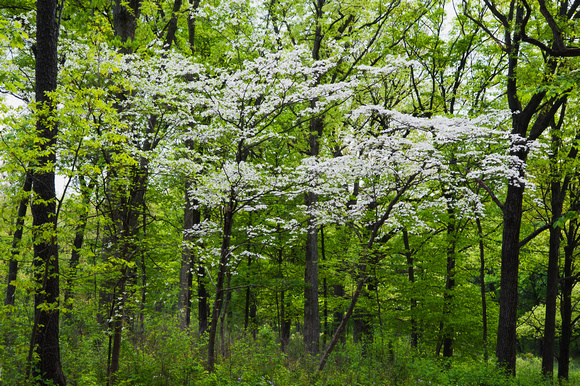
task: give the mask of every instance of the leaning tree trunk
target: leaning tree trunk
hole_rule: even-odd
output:
[[[39,143],[39,153],[33,174],[32,188],[34,193],[34,199],[31,209],[33,218],[34,240],[34,255],[35,279],[38,287],[35,293],[34,323],[31,340],[30,354],[35,349],[39,363],[33,364],[29,354],[29,367],[34,367],[34,376],[40,379],[40,384],[49,384],[66,385],[66,380],[61,368],[59,338],[59,272],[58,249],[56,231],[57,222],[56,215],[56,198],[54,166],[56,162],[56,155],[54,149],[56,144],[57,128],[53,119],[56,102],[47,94],[56,90],[58,67],[57,51],[58,33],[57,10],[58,0],[37,0],[37,13],[36,88],[35,97],[38,104],[38,115],[36,124],[37,134],[42,139]]]
[[[28,170],[26,173],[24,185],[22,190],[24,195],[20,201],[16,222],[15,232],[13,236],[7,281],[6,297],[4,304],[13,306],[15,303],[15,298],[16,286],[12,283],[17,279],[18,267],[18,262],[19,248],[22,238],[25,218],[29,200],[30,192],[32,188],[32,174]]]

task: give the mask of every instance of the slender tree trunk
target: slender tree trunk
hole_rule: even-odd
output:
[[[561,232],[560,227],[550,227],[549,249],[547,279],[546,306],[545,315],[542,366],[542,374],[551,380],[553,374],[556,333],[556,318],[558,289],[560,238]],[[551,190],[552,222],[561,217],[563,204],[563,193],[559,181],[555,181],[551,183]]]
[[[176,40],[176,36],[178,21],[178,14],[181,8],[182,4],[182,0],[174,0],[171,17],[167,27],[166,43],[169,49]]]
[[[34,367],[34,375],[40,379],[39,384],[49,384],[66,385],[66,380],[61,368],[59,337],[59,266],[56,230],[57,224],[55,178],[54,166],[56,162],[55,147],[58,130],[52,118],[57,103],[47,94],[56,90],[58,68],[57,47],[59,30],[58,19],[58,0],[37,0],[36,34],[37,42],[35,75],[36,79],[35,97],[38,104],[38,115],[36,125],[37,135],[44,140],[39,142],[39,152],[32,178],[32,188],[35,195],[31,209],[33,218],[34,240],[34,255],[35,279],[38,287],[35,292],[34,325],[32,331],[30,353],[35,349],[39,362],[34,366],[30,355],[28,365]]]
[[[205,272],[204,267],[200,264],[197,271],[197,281],[198,285],[197,289],[198,305],[198,328],[200,336],[204,334],[207,330],[209,325],[208,320],[209,308],[208,306],[209,294],[205,286]]]
[[[449,193],[446,196],[448,204],[447,211],[448,215],[447,234],[448,243],[447,250],[446,284],[445,286],[444,301],[444,322],[446,325],[444,326],[443,343],[443,356],[449,358],[453,356],[453,330],[449,325],[449,316],[451,312],[453,300],[453,292],[455,288],[455,268],[456,262],[455,255],[457,234],[456,236],[455,210],[452,206],[453,195]]]
[[[282,290],[280,299],[281,305],[281,351],[285,353],[285,349],[289,342],[290,336],[291,324],[291,320],[288,315],[289,302],[287,305],[288,300],[286,299],[286,295],[284,290]]]
[[[409,240],[408,231],[405,229],[403,229],[403,238],[405,249],[405,253],[407,264],[408,272],[408,276],[409,284],[410,282],[412,287],[415,282],[415,277],[413,253],[410,248],[410,244]],[[410,302],[410,310],[411,340],[411,347],[417,348],[418,344],[418,340],[419,340],[416,322],[414,314],[417,304],[415,297],[411,297]],[[415,291],[411,288],[412,292]]]
[[[69,263],[69,276],[66,287],[64,301],[67,308],[72,309],[72,304],[69,300],[73,298],[73,282],[76,276],[76,269],[80,261],[80,252],[84,242],[85,230],[88,218],[88,206],[90,199],[90,194],[93,184],[88,187],[86,185],[83,177],[81,175],[80,179],[82,195],[83,195],[83,207],[81,208],[81,212],[79,216],[79,222],[75,230],[75,236],[71,253],[71,257]]]
[[[478,216],[476,219],[476,223],[478,231],[479,243],[480,271],[480,288],[482,307],[482,341],[484,352],[484,358],[487,362],[489,356],[488,351],[488,334],[487,311],[486,293],[485,280],[485,253],[483,239],[483,231],[480,218]]]
[[[305,261],[304,320],[304,341],[308,352],[312,354],[317,354],[319,350],[320,320],[318,294],[319,285],[318,280],[318,228],[315,218],[312,216],[308,219]],[[309,155],[316,158],[319,154],[319,143],[324,127],[324,122],[322,117],[315,117],[310,120],[309,127]],[[321,23],[323,13],[322,9],[326,0],[316,0],[315,4],[315,13],[316,25],[312,51],[312,57],[315,61],[320,59],[320,50],[323,37]],[[316,193],[312,192],[307,192],[305,203],[307,208],[312,208],[318,203],[318,197]],[[315,101],[311,101],[311,107],[315,107]]]
[[[570,346],[573,332],[572,313],[572,291],[577,280],[574,276],[574,254],[578,246],[578,224],[577,220],[571,220],[566,231],[566,245],[564,248],[564,263],[563,278],[561,281],[562,288],[561,307],[560,306],[562,322],[560,342],[560,350],[558,364],[558,378],[569,380],[570,356]],[[570,188],[572,204],[570,210],[576,211],[580,210],[580,205],[577,185],[575,188]]]
[[[11,248],[11,254],[9,264],[9,269],[7,279],[6,297],[4,304],[14,306],[15,302],[15,298],[16,286],[12,283],[17,279],[18,269],[18,262],[19,248],[22,238],[25,219],[27,209],[30,197],[30,192],[32,188],[32,172],[26,171],[25,180],[22,190],[24,194],[20,201],[16,222],[16,226]]]
[[[183,226],[183,246],[181,264],[179,285],[178,308],[181,315],[181,329],[189,328],[191,315],[191,289],[194,266],[193,268],[194,259],[191,247],[193,239],[191,231],[194,225],[200,223],[200,211],[194,207],[194,203],[190,198],[189,191],[192,187],[192,182],[188,179],[185,184],[185,200]]]
[[[215,361],[215,345],[217,329],[224,295],[224,284],[227,271],[228,270],[227,265],[229,260],[230,250],[231,235],[233,223],[233,203],[230,199],[230,202],[224,210],[224,222],[222,243],[219,264],[215,298],[212,309],[210,331],[209,329],[208,348],[208,361],[207,368],[210,373],[214,371]]]
[[[358,280],[357,286],[354,293],[349,306],[345,315],[333,336],[327,348],[322,357],[317,370],[319,372],[323,370],[330,354],[336,345],[339,340],[341,335],[344,331],[348,321],[352,315],[357,302],[366,282],[366,276]]]

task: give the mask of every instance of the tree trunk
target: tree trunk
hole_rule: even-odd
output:
[[[409,240],[408,231],[405,229],[403,229],[403,238],[405,249],[405,253],[407,265],[408,273],[408,279],[412,286],[415,281],[414,270],[414,264],[413,253],[410,248],[410,244]],[[419,338],[415,319],[414,314],[417,304],[416,298],[411,297],[410,302],[410,315],[411,337],[411,347],[417,348]],[[411,286],[411,288],[412,294],[414,290]]]
[[[227,271],[228,270],[227,265],[229,260],[230,250],[231,235],[233,223],[233,203],[231,199],[224,211],[224,221],[222,243],[219,264],[215,298],[212,309],[210,331],[209,329],[208,348],[208,360],[207,369],[210,373],[214,371],[215,361],[215,343],[218,323],[223,301],[224,284]]]
[[[573,330],[572,315],[572,291],[577,280],[574,276],[574,254],[578,245],[578,224],[577,220],[571,220],[566,231],[566,245],[564,248],[564,266],[562,283],[561,312],[562,322],[560,342],[560,353],[558,363],[558,378],[568,380],[569,376],[570,360],[570,347]],[[570,188],[572,204],[570,210],[576,211],[580,210],[580,205],[578,191],[578,186]]]
[[[18,262],[19,248],[22,238],[24,223],[27,209],[30,197],[30,192],[32,188],[32,172],[26,171],[25,180],[22,191],[25,195],[21,198],[17,215],[15,232],[13,236],[7,281],[6,296],[4,304],[14,306],[15,302],[15,298],[16,286],[12,283],[17,279],[18,269]]]
[[[482,341],[484,352],[484,358],[487,362],[489,356],[488,351],[488,334],[487,311],[486,293],[485,280],[485,253],[483,239],[483,232],[480,218],[476,216],[476,223],[478,231],[479,245],[480,269],[480,288],[482,307]]]
[[[455,257],[456,241],[457,237],[456,233],[455,212],[451,202],[455,199],[452,194],[444,194],[447,199],[447,211],[448,215],[447,234],[447,256],[446,277],[446,281],[444,297],[444,310],[443,315],[444,319],[443,348],[443,356],[449,358],[453,356],[453,330],[449,325],[449,318],[453,305],[453,293],[455,286],[455,268],[456,262]]]
[[[54,166],[56,162],[56,152],[52,150],[56,144],[57,131],[56,123],[51,119],[57,103],[49,97],[48,93],[55,91],[57,84],[58,63],[57,48],[59,29],[57,18],[58,0],[37,0],[37,15],[36,19],[37,34],[36,65],[35,69],[36,83],[35,97],[38,104],[38,115],[36,125],[37,135],[45,141],[39,141],[39,152],[32,178],[32,188],[35,196],[31,209],[33,218],[34,240],[34,256],[35,278],[38,288],[35,292],[35,317],[31,340],[30,354],[35,349],[38,357],[38,363],[34,365],[29,354],[29,366],[34,367],[34,376],[39,378],[41,384],[49,384],[66,385],[66,380],[61,368],[59,338],[59,272],[58,249],[56,231],[57,227],[55,177]]]
[[[197,280],[198,286],[197,290],[198,304],[198,328],[200,337],[207,331],[209,323],[208,324],[209,305],[208,307],[209,294],[205,286],[204,279],[205,281],[205,272],[204,267],[200,265],[197,271]]]
[[[290,305],[286,303],[289,301],[286,299],[285,292],[283,289],[281,292],[281,296],[280,300],[281,304],[281,351],[285,353],[285,349],[289,342],[290,336],[291,324],[291,320],[288,316],[288,312],[287,311]]]
[[[524,190],[523,186],[517,186],[511,183],[508,188],[503,218],[504,224],[503,228],[501,270],[500,291],[500,306],[496,353],[500,367],[504,367],[507,372],[515,375],[516,355],[516,334],[518,291],[519,247],[519,238],[521,223],[523,194]]]
[[[542,363],[542,374],[551,380],[553,373],[555,348],[556,320],[558,289],[560,238],[561,232],[560,228],[551,226],[550,229],[547,281],[546,304],[544,330],[544,337]],[[552,223],[561,217],[563,204],[563,196],[565,192],[561,191],[560,181],[555,181],[551,183],[551,191]]]
[[[192,187],[191,181],[188,179],[185,184],[185,197],[183,227],[183,245],[180,274],[179,286],[178,311],[181,315],[181,328],[185,329],[190,326],[191,312],[191,297],[192,289],[191,289],[194,265],[194,258],[191,247],[193,241],[193,237],[190,231],[195,224],[199,224],[201,220],[200,211],[194,207],[196,203],[192,202],[189,196],[189,191]]]
[[[319,350],[320,320],[318,296],[318,228],[314,215],[308,219],[305,261],[304,318],[304,340],[307,351],[313,354],[317,354]],[[324,127],[324,122],[322,117],[313,117],[309,123],[309,155],[316,158],[319,154],[319,143]],[[316,0],[315,4],[315,13],[316,25],[313,43],[312,53],[312,57],[315,61],[320,59],[320,50],[323,37],[321,24],[322,12],[322,8],[325,4],[325,0]],[[305,204],[308,209],[314,208],[318,201],[318,196],[313,191],[306,194]],[[315,107],[316,101],[311,101],[311,107]]]
[[[79,216],[79,222],[75,230],[75,236],[71,253],[71,257],[69,263],[69,276],[66,287],[64,301],[67,308],[72,309],[72,304],[70,300],[73,298],[73,290],[72,292],[74,278],[76,277],[76,269],[80,260],[80,251],[84,242],[85,230],[88,218],[88,207],[90,199],[90,195],[93,185],[92,183],[87,189],[83,176],[80,177],[81,190],[83,197],[83,207],[81,208],[81,212]]]

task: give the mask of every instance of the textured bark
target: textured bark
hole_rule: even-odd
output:
[[[521,225],[523,190],[523,186],[509,185],[504,208],[504,224],[502,238],[502,249],[500,291],[500,307],[496,353],[500,366],[505,367],[506,371],[515,375],[516,347],[516,334],[518,291],[519,247],[519,237]]]
[[[17,215],[15,232],[13,236],[7,281],[6,295],[4,304],[14,306],[15,302],[16,285],[12,284],[17,278],[18,270],[18,262],[19,248],[22,238],[25,218],[30,196],[30,192],[32,188],[32,175],[30,172],[26,172],[25,180],[22,191],[24,192],[25,196],[21,198]]]
[[[56,144],[57,130],[56,123],[50,119],[57,105],[47,93],[56,91],[58,66],[57,51],[58,33],[57,10],[58,0],[37,0],[37,21],[36,78],[35,96],[39,109],[36,127],[38,135],[47,141],[40,142],[40,155],[36,161],[37,169],[33,171],[32,184],[34,198],[31,208],[33,218],[34,240],[34,258],[35,278],[38,288],[35,292],[35,317],[31,340],[31,352],[34,347],[39,361],[34,367],[34,375],[41,379],[39,383],[65,385],[66,381],[61,368],[59,338],[59,266],[56,233],[57,220],[56,215],[56,196],[54,167],[47,170],[47,166],[56,164],[56,153],[51,150]],[[33,365],[29,356],[29,366]]]

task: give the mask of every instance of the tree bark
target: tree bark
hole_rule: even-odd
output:
[[[33,218],[34,240],[34,254],[35,280],[38,287],[35,293],[34,324],[32,333],[30,353],[35,349],[38,357],[38,362],[35,367],[29,355],[29,366],[34,366],[34,375],[39,378],[41,384],[49,384],[66,385],[66,380],[61,368],[59,337],[59,272],[58,249],[56,230],[57,224],[55,178],[54,166],[56,162],[55,146],[58,130],[52,118],[57,104],[48,93],[55,91],[57,86],[58,61],[57,50],[59,29],[58,20],[58,0],[37,0],[37,42],[35,74],[36,78],[36,86],[35,95],[38,106],[38,115],[36,123],[37,135],[45,140],[39,142],[39,154],[32,177],[32,187],[34,198],[31,208]]]

